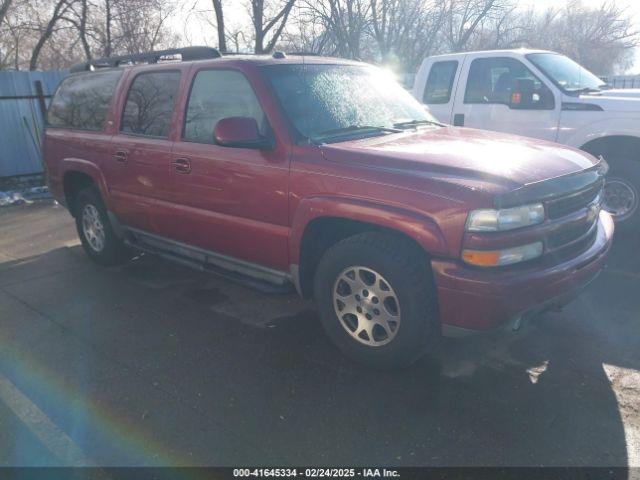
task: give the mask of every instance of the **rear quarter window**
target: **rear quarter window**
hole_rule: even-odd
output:
[[[47,114],[47,125],[53,127],[99,131],[103,129],[107,114],[116,86],[122,75],[122,71],[107,71],[103,72],[95,72],[71,76],[63,80],[52,101]]]

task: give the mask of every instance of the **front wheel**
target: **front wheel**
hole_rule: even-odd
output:
[[[324,254],[317,268],[314,281],[314,295],[324,329],[336,345],[349,357],[366,365],[384,368],[411,364],[434,345],[441,335],[437,312],[436,295],[428,258],[418,247],[402,238],[389,234],[377,232],[367,232],[350,237],[337,243]]]
[[[604,188],[603,209],[611,213],[615,222],[622,225],[636,227],[640,226],[640,210],[639,206],[640,202],[640,163],[624,159],[609,159],[610,170],[606,178],[606,182]]]

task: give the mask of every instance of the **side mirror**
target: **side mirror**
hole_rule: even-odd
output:
[[[238,148],[264,149],[272,147],[272,142],[268,139],[260,135],[258,125],[255,119],[250,117],[227,117],[218,121],[214,128],[213,134],[216,144],[222,146]]]

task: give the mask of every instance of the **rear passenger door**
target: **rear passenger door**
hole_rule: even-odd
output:
[[[428,106],[431,113],[440,121],[446,123],[452,123],[451,118],[454,100],[454,87],[457,83],[460,68],[458,60],[446,60],[442,61],[437,61],[431,65],[423,93],[421,101]]]
[[[180,80],[180,70],[153,70],[136,73],[129,80],[127,92],[121,109],[118,130],[111,140],[111,166],[112,172],[110,182],[111,194],[119,220],[131,227],[159,234],[157,218],[159,210],[158,201],[171,202],[171,155],[172,143],[169,137],[174,111],[174,103]]]
[[[288,268],[287,246],[288,238],[288,195],[289,145],[271,131],[269,120],[252,84],[244,73],[238,70],[215,68],[195,71],[184,109],[183,131],[180,139],[175,143],[173,152],[176,220],[179,226],[176,230],[177,240],[205,249],[281,270]],[[218,121],[228,117],[251,117],[255,119],[263,136],[273,139],[273,149],[234,148],[216,145],[213,136],[214,128]]]

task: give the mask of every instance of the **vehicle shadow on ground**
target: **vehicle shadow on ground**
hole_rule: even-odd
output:
[[[161,464],[398,465],[549,465],[625,466],[630,458],[616,392],[637,404],[638,390],[615,392],[616,368],[640,370],[638,315],[640,304],[636,266],[624,261],[627,251],[613,252],[615,268],[630,268],[629,276],[603,274],[582,297],[561,313],[548,313],[516,334],[506,337],[484,336],[445,341],[435,358],[424,358],[408,369],[384,372],[359,367],[343,357],[325,337],[310,304],[289,296],[265,295],[233,283],[143,256],[120,268],[102,269],[85,259],[79,247],[56,249],[39,256],[0,264],[0,291],[42,315],[44,324],[28,334],[18,318],[0,322],[3,340],[13,345],[3,353],[2,368],[64,426],[85,422],[83,436],[91,432],[99,464],[148,464],[150,451],[126,453],[104,445],[130,435],[125,431],[105,436],[99,421],[92,423],[91,408],[70,408],[65,396],[51,396],[36,380],[29,382],[21,378],[40,368],[52,379],[60,378],[72,396],[100,407],[141,435],[155,438],[154,461]],[[163,449],[171,450],[173,455],[157,455]]]

